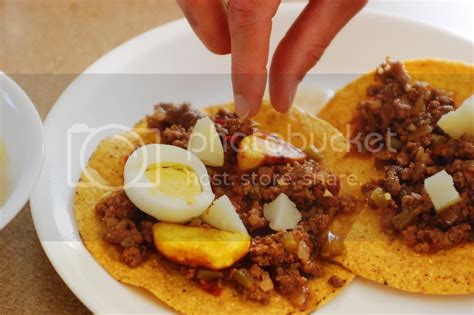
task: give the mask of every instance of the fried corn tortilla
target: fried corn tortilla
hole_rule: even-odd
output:
[[[347,254],[339,257],[335,260],[359,276],[402,290],[430,294],[466,294],[474,292],[474,243],[470,243],[433,254],[420,254],[405,245],[400,239],[392,237],[383,232],[380,226],[380,216],[366,205],[361,211],[349,234],[345,240]],[[474,67],[463,63],[438,60],[424,59],[403,62],[413,79],[430,83],[433,87],[454,92],[454,97],[456,104],[460,105],[463,101],[474,93]],[[320,117],[327,121],[344,133],[346,125],[350,123],[360,101],[366,98],[366,90],[368,86],[374,83],[374,72],[363,75],[340,90],[326,105],[320,113]],[[333,169],[340,171],[344,169],[349,170],[359,177],[361,182],[366,182],[372,178],[380,178],[384,174],[382,170],[375,170],[373,157],[367,157],[348,155],[344,161],[337,162]]]
[[[220,296],[216,297],[204,291],[191,281],[172,263],[164,259],[154,252],[148,260],[134,269],[121,262],[118,249],[103,240],[101,236],[101,223],[95,212],[95,205],[111,192],[106,186],[119,186],[123,184],[123,169],[127,158],[140,144],[140,138],[146,143],[155,141],[154,137],[142,132],[139,138],[132,132],[103,140],[90,159],[88,166],[82,173],[74,199],[74,210],[80,235],[89,251],[104,269],[113,277],[121,282],[146,289],[175,310],[187,314],[206,314],[210,313],[233,314],[267,314],[308,313],[325,304],[339,293],[343,287],[335,289],[328,283],[328,279],[334,275],[344,280],[346,286],[354,278],[353,274],[342,267],[329,263],[324,264],[325,275],[308,283],[314,297],[304,311],[292,305],[286,298],[274,293],[268,305],[250,301],[244,301],[232,287],[224,287]],[[296,109],[285,115],[275,113],[268,104],[264,104],[261,112],[255,119],[260,125],[260,129],[269,132],[278,132],[285,136],[287,131],[283,130],[288,124],[296,131],[308,137],[313,134],[316,146],[322,145],[320,140],[324,134],[335,136],[335,147],[346,145],[345,139],[339,132],[323,121]],[[324,150],[323,154],[327,160],[328,165],[333,165],[342,154]],[[146,127],[146,123],[142,121],[135,126],[135,130]],[[222,106],[210,107],[207,113],[212,113]],[[230,110],[233,105],[225,105]],[[127,144],[124,138],[129,140]]]

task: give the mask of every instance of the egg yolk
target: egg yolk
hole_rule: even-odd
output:
[[[157,163],[159,164],[154,164],[147,168],[146,175],[149,181],[155,184],[162,193],[168,196],[185,200],[189,204],[193,203],[196,195],[202,192],[202,188],[197,175],[194,171],[185,165],[176,163]]]

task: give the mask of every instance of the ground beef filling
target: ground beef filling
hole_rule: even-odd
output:
[[[332,276],[328,279],[328,283],[334,287],[334,288],[338,288],[343,286],[344,285],[346,281],[337,276]]]
[[[323,170],[318,163],[310,159],[286,164],[263,166],[253,171],[242,173],[236,169],[236,149],[243,138],[255,132],[255,125],[249,120],[241,121],[235,114],[221,110],[212,117],[224,145],[225,155],[225,163],[223,167],[207,167],[211,180],[212,188],[217,197],[228,195],[252,237],[251,247],[248,255],[231,267],[220,271],[215,271],[176,265],[188,278],[193,280],[209,293],[219,295],[223,282],[232,283],[244,298],[267,303],[273,291],[277,291],[285,296],[296,305],[304,307],[310,297],[307,285],[308,279],[323,276],[323,270],[320,264],[320,251],[331,220],[338,213],[352,212],[357,204],[348,196],[338,196],[340,187],[338,178],[332,174]],[[151,251],[154,251],[151,229],[156,220],[138,210],[128,199],[124,192],[112,194],[96,206],[96,211],[103,223],[103,238],[108,242],[117,245],[122,251],[122,259],[127,265],[134,267],[146,260]],[[188,104],[179,105],[161,104],[155,107],[155,113],[147,118],[149,126],[157,129],[161,136],[161,143],[176,145],[185,148],[194,123],[203,115]],[[282,192],[288,195],[302,213],[303,219],[295,230],[275,232],[269,228],[268,222],[263,215],[263,205],[273,200]],[[195,226],[208,226],[196,218],[187,224]],[[336,287],[343,284],[335,280],[331,282]]]
[[[385,178],[367,184],[363,189],[367,196],[370,204],[381,213],[381,222],[384,232],[401,235],[407,245],[419,252],[434,252],[456,246],[463,243],[473,241],[474,221],[474,141],[465,137],[458,140],[452,139],[437,126],[438,120],[445,114],[456,109],[451,92],[435,89],[424,82],[413,82],[401,63],[388,60],[378,68],[375,76],[377,83],[367,89],[368,98],[360,103],[354,121],[355,131],[354,135],[361,134],[362,138],[374,132],[384,136],[384,148],[378,151],[373,148],[364,148],[375,156],[377,166],[385,169]],[[429,197],[424,189],[424,179],[442,170],[445,170],[453,177],[456,189],[461,195],[462,201],[437,214]],[[391,200],[377,198],[385,193],[391,194]],[[389,131],[393,133],[387,137]]]
[[[169,144],[183,148],[186,148],[193,127],[197,121],[205,115],[198,110],[192,107],[188,102],[178,106],[168,103],[163,103],[155,106],[155,110],[153,114],[147,117],[147,123],[149,128],[155,129],[159,132],[161,139],[161,143]]]
[[[97,204],[95,209],[103,224],[102,236],[104,240],[112,244],[116,244],[121,250],[121,259],[128,265],[132,267],[138,266],[148,258],[150,251],[154,249],[152,231],[152,227],[156,220],[152,217],[138,210],[127,197],[124,192],[119,192],[110,195]]]

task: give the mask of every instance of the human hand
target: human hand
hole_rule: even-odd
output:
[[[237,115],[244,117],[253,117],[260,108],[267,80],[267,68],[272,20],[282,0],[230,0],[226,6],[222,0],[177,0],[192,28],[208,49],[217,54],[232,54],[232,81]],[[309,0],[308,4],[280,42],[274,54],[270,70],[270,96],[272,105],[278,112],[287,112],[291,106],[298,85],[307,73],[318,61],[332,40],[350,19],[366,4],[367,0]]]

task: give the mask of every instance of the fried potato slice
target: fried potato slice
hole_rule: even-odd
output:
[[[275,136],[264,133],[258,133],[247,136],[240,143],[237,159],[238,166],[240,170],[249,170],[254,169],[264,164],[276,164],[295,161],[300,161],[304,160],[306,156],[302,151],[280,138]]]
[[[196,267],[203,267],[215,270],[223,269],[232,265],[248,253],[250,245],[250,236],[241,233],[231,232],[209,228],[197,227],[161,222],[153,225],[153,233],[155,246],[161,254],[171,260],[180,264]]]

